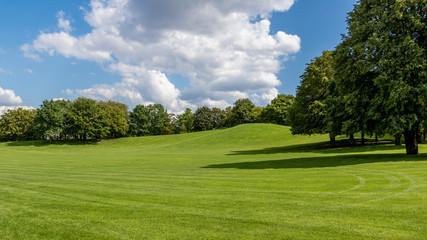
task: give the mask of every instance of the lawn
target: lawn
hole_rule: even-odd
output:
[[[421,144],[419,156],[406,156],[404,147],[396,147],[392,144],[369,144],[365,146],[349,147],[345,146],[331,147],[327,144],[328,136],[292,136],[288,127],[264,124],[248,124],[228,129],[176,135],[118,139],[86,144],[29,142],[0,143],[0,239],[424,239],[427,234],[427,147]]]

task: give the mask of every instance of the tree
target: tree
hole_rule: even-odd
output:
[[[146,106],[140,105],[136,106],[133,111],[130,115],[130,119],[131,133],[136,136],[153,135],[171,134],[173,131],[170,116],[161,104],[151,104]]]
[[[37,111],[34,120],[34,131],[35,135],[44,139],[60,139],[64,136],[63,132],[65,127],[66,117],[66,113],[70,104],[70,101],[62,100],[44,100],[42,104]]]
[[[214,122],[212,110],[208,107],[206,106],[202,106],[204,107],[199,107],[196,111],[194,115],[194,129],[200,131],[212,130],[214,127]]]
[[[278,94],[277,97],[272,100],[262,111],[260,117],[261,122],[271,123],[276,124],[283,125],[287,125],[287,114],[288,110],[293,104],[296,98],[292,95]]]
[[[377,1],[361,0],[348,17],[348,34],[344,37],[343,42],[336,50],[344,54],[337,54],[345,59],[342,69],[349,75],[341,78],[350,77],[355,90],[359,93],[363,93],[363,100],[353,105],[360,107],[367,106],[365,118],[355,112],[351,117],[359,126],[360,130],[367,130],[384,131],[389,128],[392,132],[403,132],[407,154],[418,154],[418,136],[427,119],[427,77],[426,73],[427,59],[426,55],[427,37],[427,10],[425,0]],[[355,100],[358,96],[350,96]]]
[[[231,125],[234,126],[245,123],[253,123],[255,120],[254,110],[255,106],[252,101],[246,98],[244,99],[240,99],[236,100],[231,111]]]
[[[292,134],[305,134],[309,135],[314,134],[322,134],[328,132],[328,126],[325,118],[326,114],[325,104],[324,102],[328,96],[328,90],[329,84],[333,77],[334,71],[332,65],[332,51],[324,51],[321,57],[317,57],[308,64],[303,75],[300,76],[301,80],[300,86],[298,86],[294,103],[288,110],[288,122],[291,127]]]
[[[148,116],[148,112],[145,106],[143,105],[137,105],[130,114],[130,132],[132,135],[139,136],[149,135],[149,124],[150,124]]]
[[[173,132],[168,128],[170,121],[170,120],[169,116],[167,112],[161,104],[151,104],[147,106],[146,106],[149,124],[148,125],[148,130],[151,136],[152,135],[156,135],[169,134]]]
[[[33,136],[32,131],[32,126],[34,122],[34,117],[36,114],[36,110],[28,110],[20,108],[14,110],[9,110],[1,116],[0,123],[0,135],[2,139],[9,141],[16,141],[28,139]]]
[[[191,109],[190,108],[186,108],[186,110],[183,114],[179,115],[178,116],[178,125],[177,127],[181,129],[180,132],[190,132],[193,130],[194,118],[194,114],[193,114]]]
[[[119,102],[111,101],[104,102],[99,102],[102,108],[102,113],[104,116],[103,118],[105,127],[108,129],[108,137],[111,138],[122,137],[126,135],[129,129],[128,116],[128,109],[127,105]]]
[[[72,136],[81,140],[94,139],[100,139],[106,137],[109,133],[108,128],[105,123],[106,121],[106,117],[102,110],[102,106],[94,100],[88,98],[80,97],[73,101],[70,105],[66,115],[66,132]]]

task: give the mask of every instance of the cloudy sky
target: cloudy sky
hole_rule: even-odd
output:
[[[249,98],[260,106],[264,106],[279,93],[294,94],[306,64],[324,50],[332,50],[340,42],[340,35],[346,32],[345,14],[351,10],[356,0],[152,0],[79,0],[71,1],[43,0],[35,1],[16,0],[0,2],[0,110],[22,106],[37,108],[44,99],[62,98],[71,100],[81,96],[102,100],[110,99],[125,103],[132,108],[138,104],[162,103],[170,112],[178,113],[187,107],[194,109],[204,105],[225,108],[239,98]]]

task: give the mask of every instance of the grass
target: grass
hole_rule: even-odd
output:
[[[19,142],[0,144],[0,235],[2,239],[424,239],[427,234],[427,147],[421,144],[419,156],[406,156],[404,148],[386,144],[351,147],[345,145],[333,147],[326,144],[328,136],[292,136],[287,127],[258,124],[248,124],[229,129],[177,135],[119,139],[87,144],[69,143]]]

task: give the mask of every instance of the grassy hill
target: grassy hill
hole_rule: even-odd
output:
[[[406,156],[404,148],[387,144],[350,147],[331,147],[327,144],[328,136],[292,136],[287,127],[263,124],[247,124],[228,129],[177,135],[115,139],[90,144],[27,142],[0,143],[0,235],[2,239],[247,239],[425,239],[427,232],[427,146],[420,146],[420,156]]]

